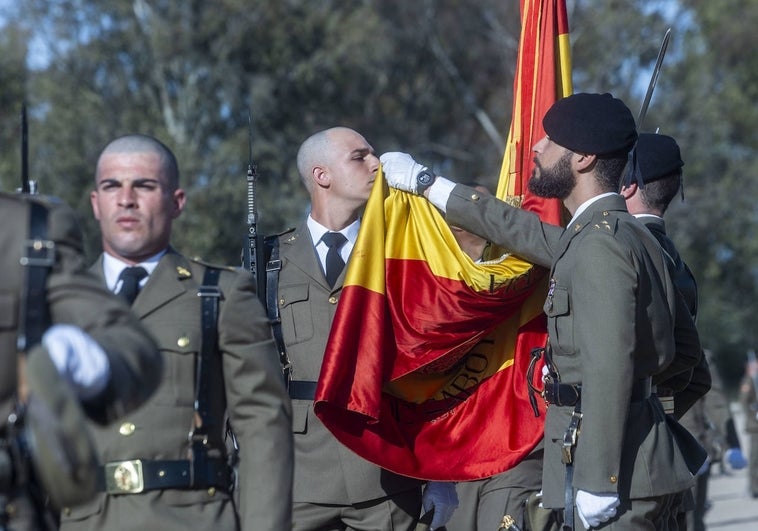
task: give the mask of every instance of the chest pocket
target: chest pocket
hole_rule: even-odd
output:
[[[286,346],[297,344],[311,339],[314,335],[314,325],[308,283],[299,283],[301,284],[279,285],[278,301],[285,341]]]
[[[201,344],[201,333],[199,320],[200,310],[199,305],[192,304],[190,309],[183,313],[174,309],[175,313],[165,315],[166,319],[158,318],[149,321],[151,333],[159,346],[163,358],[165,375],[162,383],[152,399],[153,403],[162,405],[191,407],[194,403],[195,385],[195,366],[197,357]],[[180,315],[197,316],[193,319],[177,319]],[[148,320],[142,322],[148,325]]]
[[[565,287],[555,286],[546,300],[544,307],[544,311],[548,318],[548,331],[552,348],[555,353],[563,355],[570,355],[574,353],[573,323],[573,316],[571,313],[569,292]]]

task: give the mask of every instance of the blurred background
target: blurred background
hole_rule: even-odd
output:
[[[296,171],[295,154],[301,142],[315,130],[342,124],[360,131],[378,151],[405,150],[452,180],[477,179],[495,187],[511,117],[512,88],[520,26],[518,0],[0,0],[0,180],[3,191],[14,191],[21,183],[21,102],[28,108],[29,174],[43,193],[60,196],[80,212],[91,258],[101,249],[88,201],[97,154],[109,139],[138,131],[161,138],[177,154],[189,203],[175,230],[174,244],[186,254],[238,265],[246,224],[245,190],[249,148],[248,113],[252,114],[252,155],[258,169],[259,232],[272,233],[297,225],[309,208]],[[758,129],[758,2],[747,0],[567,0],[575,92],[610,92],[626,101],[636,116],[640,108],[665,31],[670,26],[673,34],[643,129],[673,135],[679,142],[685,162],[684,201],[676,199],[666,216],[668,230],[700,282],[699,328],[704,346],[713,351],[727,388],[734,392],[744,369],[746,351],[756,345],[758,277]]]

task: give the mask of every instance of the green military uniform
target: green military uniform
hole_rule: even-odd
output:
[[[45,298],[47,302],[51,324],[71,324],[83,330],[101,346],[108,358],[111,374],[106,387],[101,393],[82,404],[86,413],[96,422],[107,423],[132,410],[144,401],[157,388],[161,373],[161,360],[150,337],[124,304],[102,287],[98,281],[86,272],[80,230],[73,211],[61,203],[39,197],[0,194],[0,213],[3,229],[0,235],[0,245],[3,250],[4,272],[0,279],[0,353],[3,369],[0,373],[0,434],[5,439],[9,427],[6,422],[15,406],[17,386],[17,358],[16,341],[21,300],[24,287],[24,268],[20,265],[29,231],[30,202],[42,203],[48,211],[47,238],[54,243],[54,263],[48,274]],[[63,388],[43,347],[38,344],[27,352],[27,377],[32,395],[38,393],[44,396],[73,396],[70,390]],[[6,482],[0,482],[0,496],[5,497],[13,516],[10,523],[13,529],[35,528],[27,518],[31,509],[25,492]],[[52,473],[67,474],[66,469],[51,466]],[[52,411],[61,411],[62,404],[50,404]],[[4,443],[0,448],[0,455],[8,457]],[[65,423],[71,418],[67,416],[59,420]],[[72,446],[80,443],[68,441]]]
[[[758,398],[755,384],[749,370],[741,384],[740,391],[740,397],[745,415],[745,429],[750,438],[749,469],[749,489],[753,498],[758,498]]]
[[[240,445],[239,480],[240,511],[235,510],[233,497],[221,480],[215,484],[210,472],[205,479],[213,485],[205,488],[162,486],[176,472],[166,466],[186,467],[188,462],[188,434],[193,427],[196,367],[201,340],[201,300],[198,294],[207,267],[170,249],[162,257],[132,305],[133,312],[155,336],[164,356],[165,376],[156,394],[141,408],[108,429],[96,429],[95,434],[102,464],[110,464],[104,472],[104,482],[125,478],[116,464],[128,460],[143,460],[143,480],[151,486],[141,493],[100,493],[92,503],[66,509],[62,515],[62,530],[140,530],[183,531],[190,529],[281,531],[290,527],[292,463],[291,408],[283,383],[278,359],[266,317],[255,293],[251,274],[225,267],[219,277],[218,350],[219,370],[209,372],[210,399],[208,416],[213,424],[208,427],[208,455],[219,472],[228,458],[224,439],[225,415],[229,416]],[[91,268],[104,282],[102,256]],[[128,477],[135,478],[133,467]]]
[[[693,364],[700,358],[700,347],[693,321],[686,311],[675,311],[681,303],[671,280],[662,251],[650,234],[627,213],[622,196],[610,194],[591,203],[566,229],[540,222],[537,215],[515,208],[493,198],[483,197],[473,189],[459,185],[454,188],[447,203],[447,221],[482,236],[537,264],[551,267],[551,285],[544,309],[548,317],[549,349],[562,382],[582,385],[580,434],[573,455],[573,488],[593,493],[617,493],[621,502],[616,516],[606,525],[639,530],[655,521],[656,514],[666,518],[668,498],[692,485],[693,475],[703,462],[696,442],[677,423],[665,415],[659,401],[650,395],[650,377],[669,365],[677,352],[687,353]],[[561,443],[568,428],[573,407],[549,406],[545,426],[545,454],[543,476],[544,506],[557,509],[564,507],[565,469],[561,459]],[[677,321],[679,330],[676,339],[690,343],[676,346],[672,331]]]
[[[370,514],[377,502],[391,497],[402,506],[405,512],[416,517],[420,511],[420,482],[391,473],[365,460],[338,442],[313,412],[313,390],[321,369],[326,344],[344,280],[344,269],[332,289],[328,285],[314,248],[310,233],[305,222],[297,231],[280,236],[282,267],[280,275],[278,297],[282,320],[282,328],[287,351],[293,367],[292,377],[297,383],[292,387],[294,416],[293,427],[295,441],[294,530],[321,529],[324,523],[303,520],[298,509],[307,504],[312,511],[318,506],[324,508],[325,518],[329,518],[346,506],[363,506],[363,515]],[[361,528],[380,529],[409,529],[413,522],[399,522],[381,521],[371,524],[364,521]],[[298,389],[307,390],[299,394]]]

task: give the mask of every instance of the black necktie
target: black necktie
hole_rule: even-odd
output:
[[[325,267],[327,281],[330,287],[333,287],[336,281],[345,265],[340,253],[340,248],[347,242],[347,238],[342,234],[338,232],[328,232],[322,236],[322,241],[327,245],[328,249]]]
[[[147,276],[147,272],[142,266],[138,266],[134,267],[128,267],[122,270],[118,279],[123,281],[120,289],[117,294],[122,297],[131,305],[134,301],[139,291],[139,283],[143,278]]]

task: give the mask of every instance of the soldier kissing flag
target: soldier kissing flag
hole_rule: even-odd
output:
[[[324,359],[315,398],[315,412],[338,440],[366,459],[399,474],[429,480],[468,480],[491,476],[513,467],[533,449],[543,435],[544,404],[538,404],[541,415],[536,417],[530,405],[526,374],[532,348],[545,345],[546,331],[542,309],[546,288],[546,271],[499,249],[483,263],[475,263],[460,249],[443,217],[423,198],[387,188],[380,173],[368,203],[358,239],[353,250]],[[567,18],[564,0],[521,1],[522,30],[514,89],[513,117],[498,187],[497,197],[538,213],[544,221],[560,224],[561,203],[531,196],[525,188],[532,165],[531,147],[544,135],[540,120],[553,101],[571,93]]]

